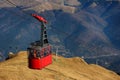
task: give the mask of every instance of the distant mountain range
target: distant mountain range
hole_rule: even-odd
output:
[[[47,26],[48,32],[48,36],[50,44],[54,47],[53,48],[54,53],[57,49],[58,54],[62,55],[66,57],[80,56],[85,58],[85,59],[89,58],[96,57],[104,55],[120,55],[120,33],[119,35],[120,29],[120,1],[118,0],[114,1],[110,0],[62,0],[33,0],[35,1],[29,0],[22,1],[18,0],[10,0],[13,4],[10,3],[4,0],[0,2],[0,32],[0,50],[2,54],[2,56],[7,56],[7,54],[5,53],[12,52],[16,52],[20,50],[26,50],[26,49],[29,45],[29,43],[39,39],[40,37],[39,32],[40,34],[40,23],[29,15],[27,14],[35,13],[40,15],[46,18],[49,22]]]

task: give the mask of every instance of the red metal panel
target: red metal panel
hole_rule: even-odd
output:
[[[47,57],[46,55],[46,62],[45,66],[46,66],[52,63],[52,55],[50,53]]]
[[[39,58],[32,58],[30,59],[29,60],[29,68],[34,69],[42,69],[42,63],[41,65],[42,60]]]
[[[51,53],[48,57],[49,61],[48,65],[51,64],[52,64],[52,55]]]
[[[48,66],[47,65],[48,59],[47,61],[47,57],[46,55],[44,62],[44,66]]]
[[[47,66],[52,63],[52,54],[49,54],[48,56],[41,58],[33,58],[29,59],[29,68],[34,69],[41,69]]]
[[[41,58],[42,62],[41,63],[42,66],[40,67],[44,68],[45,66],[45,57]]]

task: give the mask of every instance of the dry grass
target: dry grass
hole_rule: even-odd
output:
[[[39,70],[29,69],[27,66],[27,55],[26,51],[23,51],[19,53],[18,56],[15,57],[4,62],[0,63],[0,80],[120,80],[120,76],[113,72],[101,67],[97,65],[91,64],[89,65],[81,59],[77,57],[75,58],[66,58],[68,59],[59,56],[58,58],[57,56],[57,61],[55,61],[55,56],[53,56],[53,63],[45,68],[41,70]]]

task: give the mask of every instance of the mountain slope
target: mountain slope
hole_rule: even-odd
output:
[[[21,51],[23,52],[17,53],[19,54],[15,57],[4,62],[0,63],[0,80],[119,80],[120,78],[120,76],[119,76],[113,72],[103,68],[97,65],[92,64],[88,64],[78,57],[72,58],[64,58],[59,56],[57,57],[57,61],[55,61],[55,56],[53,56],[53,63],[47,67],[41,70],[37,70],[29,69],[27,66],[27,55],[26,51]]]

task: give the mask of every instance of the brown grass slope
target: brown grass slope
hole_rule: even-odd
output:
[[[1,63],[0,64],[0,80],[120,80],[120,76],[113,72],[97,65],[92,64],[88,64],[81,59],[77,57],[75,58],[69,58],[57,57],[57,61],[55,61],[55,56],[53,56],[53,63],[45,68],[41,70],[39,70],[29,69],[27,66],[27,53],[26,51],[22,51],[20,52],[19,52],[17,56],[13,58],[8,60]]]

